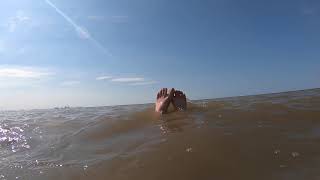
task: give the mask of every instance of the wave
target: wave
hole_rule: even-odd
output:
[[[304,91],[218,99],[193,101],[189,102],[187,112],[175,112],[161,116],[154,112],[154,104],[106,107],[78,108],[0,112],[0,177],[8,179],[20,178],[31,179],[103,179],[107,178],[114,179],[231,179],[239,178],[244,179],[299,179],[303,178],[314,179],[319,169],[320,147],[318,143],[320,139],[320,89]]]

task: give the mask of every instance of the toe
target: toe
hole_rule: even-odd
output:
[[[175,92],[174,88],[172,88],[168,91],[168,95],[169,97],[173,97],[174,96],[174,92]]]
[[[163,93],[162,94],[163,90],[163,87],[158,93],[159,99],[161,97]]]
[[[164,88],[162,88],[160,92],[160,97],[164,95]]]
[[[174,88],[170,88],[168,92],[168,94],[172,94],[170,93],[174,94],[175,90]]]
[[[176,91],[176,96],[179,97],[183,94],[181,91]]]
[[[174,93],[174,97],[178,97],[179,95],[179,90],[176,90]]]

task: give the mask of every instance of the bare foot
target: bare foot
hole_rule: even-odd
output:
[[[173,105],[175,106],[176,110],[178,110],[182,111],[187,109],[187,105],[186,96],[182,91],[176,91],[175,90],[174,95],[172,99]]]
[[[156,105],[155,110],[156,112],[165,113],[166,113],[171,101],[172,101],[173,95],[175,91],[173,88],[169,90],[169,93],[167,89],[168,88],[162,88],[164,89],[161,89],[157,95]]]

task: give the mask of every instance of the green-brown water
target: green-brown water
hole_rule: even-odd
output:
[[[57,109],[22,111],[0,111],[0,179],[109,179],[115,180],[120,179],[140,180],[161,179],[183,180],[194,179],[208,179],[226,180],[241,179],[245,180],[262,179],[291,179],[320,179],[320,89],[273,94],[197,101],[192,101],[187,112],[177,112],[161,116],[154,114],[152,104],[108,107]]]

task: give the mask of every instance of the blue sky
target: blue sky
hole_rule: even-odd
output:
[[[320,87],[320,20],[320,2],[315,0],[201,0],[73,0],[2,0],[0,11],[0,109],[15,109],[48,108],[59,106],[94,106],[153,102],[158,89],[162,87],[175,87],[185,91],[190,99],[212,98],[275,92]]]

